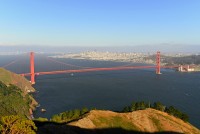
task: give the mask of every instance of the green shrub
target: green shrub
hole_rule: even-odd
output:
[[[35,134],[35,132],[37,129],[37,128],[32,120],[28,120],[25,118],[23,118],[19,116],[10,115],[12,116],[5,116],[1,117],[0,122],[0,132],[3,134]]]
[[[161,111],[165,112],[176,117],[181,119],[186,122],[190,121],[189,120],[189,116],[187,114],[183,113],[177,109],[172,106],[167,107],[160,102],[156,102],[152,104],[154,105],[151,105],[151,103],[146,103],[143,101],[139,101],[141,102],[132,102],[130,106],[128,106],[124,107],[122,111],[120,112],[131,112],[139,110],[143,110],[147,108],[151,108]]]
[[[6,85],[1,82],[0,83],[0,112],[0,116],[17,115],[24,116],[24,117],[29,115],[29,105],[31,102],[30,97],[28,95],[24,95],[21,90],[17,87],[13,85],[6,86]]]
[[[53,115],[51,119],[51,121],[58,122],[67,122],[78,119],[83,115],[89,111],[88,109],[84,107],[84,108],[80,110],[78,109],[66,111],[59,114]]]

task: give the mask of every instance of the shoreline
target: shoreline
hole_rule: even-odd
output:
[[[60,59],[72,59],[83,60],[98,61],[103,61],[118,62],[127,62],[131,64],[133,63],[146,64],[152,64],[156,66],[156,62],[155,62],[151,60],[141,60],[133,61],[130,59],[111,59],[107,58],[109,59],[99,58],[86,57],[80,56],[71,56],[71,55],[70,53],[68,57],[68,54],[64,55],[50,56],[51,58]],[[200,65],[195,65],[198,67],[194,68],[194,71],[182,71],[178,71],[178,69],[174,69],[178,72],[182,72],[186,73],[187,72],[187,73],[194,72],[200,72]],[[164,66],[168,64],[169,63],[161,63],[161,66]],[[179,66],[177,65],[173,64],[175,65],[170,65],[173,66]],[[76,53],[75,55],[77,55]],[[125,64],[124,66],[126,66]]]

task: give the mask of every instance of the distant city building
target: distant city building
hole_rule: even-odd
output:
[[[192,69],[189,65],[185,66],[181,65],[178,67],[178,71],[183,72],[190,72],[195,71],[193,67]]]

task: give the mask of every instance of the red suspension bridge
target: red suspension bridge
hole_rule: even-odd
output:
[[[30,73],[20,73],[20,75],[25,76],[30,76],[30,82],[33,84],[35,84],[35,76],[38,75],[43,75],[56,74],[73,73],[91,72],[100,71],[106,71],[119,70],[123,70],[140,69],[155,68],[156,72],[156,74],[161,74],[161,68],[176,68],[180,66],[161,66],[161,61],[160,52],[158,51],[156,55],[156,65],[148,66],[127,66],[109,67],[98,67],[100,68],[94,67],[96,68],[88,67],[83,67],[70,64],[65,63],[60,61],[56,61],[51,58],[48,58],[48,60],[50,60],[56,63],[57,64],[63,64],[67,66],[81,67],[81,69],[73,69],[61,70],[51,71],[35,72],[35,64],[34,57],[35,59],[34,52],[30,52]],[[14,63],[14,61],[4,66],[4,67],[8,66]],[[16,60],[15,62],[17,62]]]

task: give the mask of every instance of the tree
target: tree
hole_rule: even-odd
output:
[[[122,112],[130,112],[130,110],[131,112],[130,107],[127,106],[123,108],[125,109],[122,110]]]
[[[82,115],[88,112],[89,110],[85,107],[81,109],[83,110],[80,111],[81,116]]]
[[[79,117],[80,115],[80,110],[79,109],[75,109],[73,112],[73,117],[74,119]]]
[[[146,109],[146,106],[149,106],[143,101],[139,103],[140,105],[140,110],[142,110]]]
[[[0,105],[0,116],[18,115],[21,116],[25,117],[29,116],[29,111],[30,105],[32,101],[30,98],[30,96],[28,94],[25,96],[21,89],[13,85],[6,86],[6,85],[1,82],[0,83],[0,99],[1,97]]]
[[[10,116],[5,116],[1,118],[0,123],[0,132],[3,134],[35,134],[35,132],[37,129],[37,128],[32,120],[29,120],[16,115],[12,115]]]
[[[189,120],[189,116],[187,114],[183,113],[182,112],[181,118],[183,121],[188,122]]]
[[[46,118],[40,117],[36,119],[34,119],[35,121],[44,122],[48,121],[48,119]]]
[[[146,105],[144,101],[140,101],[142,102],[136,102],[135,106],[135,110],[142,110],[146,109]]]
[[[73,111],[71,110],[69,111],[68,112],[68,116],[67,116],[70,120],[73,116]]]
[[[165,106],[160,102],[156,102],[153,104],[153,108],[160,111],[165,111]]]
[[[177,109],[176,109],[172,106],[168,107],[170,108],[166,108],[165,112],[169,113],[169,114],[181,119],[186,122],[190,121],[189,120],[189,116],[187,114],[183,113]]]
[[[60,118],[63,118],[59,115],[53,115],[51,120],[55,122],[61,122],[63,120]]]
[[[132,102],[130,106],[130,110],[131,112],[136,110],[136,103],[134,102]]]
[[[173,106],[169,106],[171,107],[167,107],[165,111],[171,115],[175,115],[174,114],[176,110]]]
[[[0,89],[4,89],[8,87],[1,81],[0,82]]]

